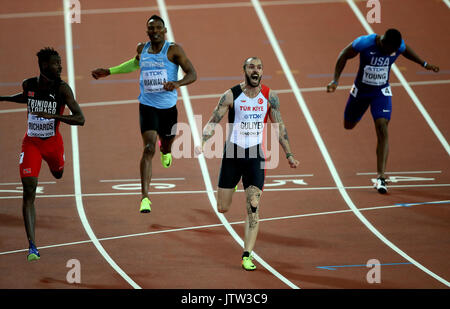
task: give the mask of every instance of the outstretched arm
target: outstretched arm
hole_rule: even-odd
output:
[[[117,74],[134,72],[140,68],[139,63],[140,54],[141,54],[144,44],[145,43],[139,43],[137,47],[137,55],[129,60],[117,66],[105,69],[106,68],[98,68],[92,71],[91,74],[93,78],[97,79],[108,76],[112,74]]]
[[[24,93],[19,93],[9,96],[0,96],[0,101],[6,101],[18,103],[23,103],[21,104],[27,103],[27,99],[26,98],[23,94]]]
[[[334,77],[332,81],[327,85],[327,92],[334,92],[338,85],[339,79],[342,72],[346,64],[347,60],[355,57],[358,55],[358,51],[357,51],[352,47],[352,43],[351,42],[348,46],[343,49],[339,55],[335,68]]]
[[[280,104],[279,99],[276,93],[271,90],[269,94],[270,112],[269,117],[273,123],[278,123],[279,128],[279,141],[285,153],[291,167],[296,168],[299,163],[294,157],[291,150],[288,137],[287,130],[281,116],[280,109]]]
[[[164,84],[164,90],[171,91],[177,88],[193,83],[197,78],[197,74],[195,69],[191,62],[187,57],[184,51],[180,45],[175,44],[170,47],[168,55],[173,62],[178,65],[184,70],[185,76],[181,80],[177,81],[170,81]]]
[[[25,92],[26,85],[26,81],[25,80],[22,84],[23,91],[22,93],[18,93],[10,96],[0,96],[0,101],[6,101],[24,104],[27,103],[27,96]]]
[[[36,116],[45,118],[50,119],[55,119],[63,122],[70,125],[78,125],[83,126],[85,122],[84,116],[79,105],[74,98],[73,93],[69,85],[65,84],[60,86],[60,93],[63,98],[65,103],[68,107],[72,114],[70,115],[54,115],[42,112],[32,113],[36,115]]]
[[[439,72],[439,67],[428,63],[420,58],[407,44],[405,50],[402,54],[404,57],[414,62],[419,64],[428,70],[432,70],[435,72]]]

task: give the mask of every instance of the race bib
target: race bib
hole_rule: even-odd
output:
[[[363,76],[362,81],[363,83],[374,86],[379,86],[383,85],[387,83],[388,79],[389,66],[372,66],[366,65],[364,68]]]
[[[389,85],[388,87],[382,88],[381,91],[384,96],[392,96],[392,93],[391,88]]]
[[[158,70],[151,70],[143,71],[142,76],[144,87],[144,92],[147,93],[152,93],[165,91],[164,90],[162,85],[168,81],[167,73],[167,69],[160,69]]]
[[[27,136],[32,137],[47,138],[55,135],[55,119],[48,119],[42,118],[32,114],[28,114],[28,127]]]

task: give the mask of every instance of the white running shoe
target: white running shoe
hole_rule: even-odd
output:
[[[386,194],[387,192],[386,180],[384,178],[378,177],[376,181],[375,187],[380,194]]]

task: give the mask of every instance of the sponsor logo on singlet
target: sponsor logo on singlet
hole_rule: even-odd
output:
[[[267,101],[260,92],[256,98],[249,98],[242,92],[238,98],[234,102],[234,108],[235,112],[233,130],[230,138],[231,142],[243,148],[248,148],[262,143],[265,126],[265,121],[268,108]]]

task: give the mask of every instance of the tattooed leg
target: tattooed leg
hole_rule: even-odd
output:
[[[259,227],[259,205],[260,199],[262,192],[258,187],[254,186],[250,186],[245,190],[246,194],[247,212],[247,216],[245,226],[244,251],[251,252],[253,250],[256,240]]]

